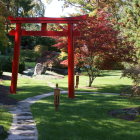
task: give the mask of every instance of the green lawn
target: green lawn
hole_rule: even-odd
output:
[[[40,94],[47,93],[53,90],[51,89],[53,88],[48,87],[47,82],[45,80],[41,80],[29,78],[20,78],[18,81],[18,87],[17,94],[9,95],[12,97],[16,99],[21,100],[26,99],[26,98],[35,96]]]
[[[135,100],[123,98],[119,96],[112,95],[90,94],[85,94],[78,94],[75,99],[68,99],[66,95],[61,95],[61,99],[60,104],[59,111],[54,111],[53,98],[52,96],[45,99],[43,99],[32,105],[31,109],[36,122],[39,133],[39,140],[140,140],[140,122],[135,122],[123,120],[116,118],[111,117],[108,113],[110,110],[114,109],[140,106],[140,100]]]
[[[80,76],[80,79],[79,88],[75,90],[79,91],[92,91],[101,92],[106,93],[104,92],[115,93],[120,93],[122,89],[131,85],[132,85],[132,81],[130,79],[126,78],[121,78],[120,80],[121,72],[122,71],[104,71],[100,77],[97,77],[93,83],[93,87],[95,87],[91,89],[85,88],[87,85],[88,77],[85,75]],[[53,90],[53,89],[48,86],[47,81],[43,79],[41,80],[32,78],[28,78],[20,76],[19,75],[18,83],[18,87],[17,94],[11,95],[10,96],[19,100],[21,100],[25,99],[29,97],[35,96],[39,94],[46,93]],[[66,90],[67,90],[68,85],[67,81],[67,76],[64,77],[66,78],[60,79],[49,79],[49,81],[55,84],[56,83],[58,83],[60,87]],[[10,81],[8,79],[1,84],[9,86],[10,85]]]
[[[80,76],[80,87],[77,91],[88,91],[109,92],[113,92],[120,93],[121,89],[124,87],[130,86],[132,83],[130,79],[124,78],[120,79],[121,72],[119,71],[104,71],[101,76],[96,78],[93,84],[94,85],[94,89],[85,89],[88,78],[86,75]],[[53,91],[54,90],[47,85],[47,81],[43,79],[41,80],[19,76],[18,81],[18,87],[17,94],[9,95],[10,96],[18,100],[21,100],[38,95],[39,94],[47,93],[51,91]],[[73,129],[73,123],[76,123],[72,121],[72,123],[69,119],[68,122],[62,122],[62,124],[61,125],[61,121],[66,120],[59,113],[59,112],[51,112],[53,113],[47,112],[50,114],[46,114],[46,111],[50,111],[47,108],[46,104],[46,100],[41,100],[40,103],[34,105],[33,107],[33,111],[35,116],[37,120],[37,122],[41,122],[41,125],[42,126],[38,125],[39,131],[47,124],[42,125],[42,121],[46,122],[50,118],[54,119],[53,116],[58,117],[59,122],[57,128],[64,123],[66,123],[66,128],[67,130],[67,125],[68,123],[71,127],[68,129]],[[0,124],[4,124],[6,128],[7,131],[10,126],[10,123],[12,118],[8,112],[7,114],[7,110],[1,108],[0,113]],[[61,88],[67,89],[67,76],[63,79],[56,79],[58,80],[49,79],[49,81],[55,83],[53,84],[58,83]],[[0,84],[8,86],[10,85],[10,80],[5,80]],[[68,105],[73,106],[76,100],[70,100],[66,99],[65,101],[71,103]],[[42,112],[42,107],[44,109],[43,114],[39,116],[38,109],[42,106],[41,110]],[[73,113],[73,109],[71,109],[65,110],[65,108],[64,107],[64,112],[61,113],[69,112]],[[80,126],[85,124],[81,124],[79,127],[77,123],[76,125],[76,129],[77,132]],[[50,126],[50,128],[55,126],[55,122],[53,125],[53,121],[51,122],[53,126]],[[80,130],[80,131],[76,133],[83,133],[84,130]],[[121,108],[121,103],[117,101],[118,106],[120,105]],[[81,110],[86,110],[83,105],[80,106],[84,109]],[[85,108],[89,106],[88,105],[84,100],[86,106],[85,107]],[[10,76],[10,73],[3,73],[5,74]],[[108,116],[110,120],[115,119]],[[91,129],[92,127],[91,131],[95,129],[92,125]],[[53,106],[50,106],[50,108],[53,111]],[[105,97],[101,97],[105,100],[106,100],[106,95]],[[96,113],[96,110],[94,110],[93,114]],[[76,140],[78,140],[78,138],[74,136]],[[58,129],[58,134],[61,130]],[[84,98],[81,96],[79,96],[79,98]],[[43,134],[39,134],[43,136],[45,135]],[[98,130],[100,128],[100,124],[99,126]],[[65,135],[65,130],[63,130]],[[75,112],[79,113],[77,112],[79,111],[74,111]],[[64,98],[66,97],[62,97],[62,99]],[[105,108],[105,110],[103,112],[107,110]],[[52,129],[51,131],[48,133],[51,133]],[[50,117],[48,116],[52,116],[53,117]],[[94,125],[97,126],[98,124]],[[46,131],[48,128],[47,126]],[[66,117],[68,117],[67,114]],[[132,128],[134,127],[135,129],[134,125]],[[69,133],[72,135],[73,135],[73,134]],[[131,103],[130,106],[132,105]],[[92,104],[91,107],[92,109]],[[78,108],[77,109],[80,111]],[[80,112],[79,115],[80,117]],[[58,115],[56,116],[53,115]]]
[[[12,115],[11,114],[7,112],[7,110],[2,107],[0,107],[0,125],[4,126],[5,131],[8,131],[11,125],[12,119]],[[0,140],[4,140],[7,136],[7,133],[6,133],[2,135],[0,135]]]
[[[26,98],[35,96],[40,94],[47,93],[53,90],[53,89],[49,87],[46,81],[47,80],[42,80],[31,78],[20,76],[19,75],[17,86],[17,94],[12,94],[8,96],[12,96],[10,97],[14,98],[18,100],[21,100],[26,99]],[[10,80],[6,80],[2,83],[1,84],[8,86],[10,86],[11,81]],[[10,73],[3,73],[6,75],[10,75]]]
[[[79,87],[77,90],[80,91],[88,91],[105,92],[116,93],[120,93],[122,90],[123,89],[130,86],[131,84],[132,86],[132,81],[130,79],[126,78],[120,78],[121,76],[121,71],[117,71],[116,70],[112,71],[103,71],[101,75],[99,76],[101,77],[97,77],[93,83],[92,90],[90,87],[89,89],[87,88],[88,82],[88,76],[84,75],[80,76]],[[51,82],[56,83],[58,83],[60,87],[66,90],[68,85],[67,84],[67,77],[66,75],[64,79],[61,79],[51,80]]]

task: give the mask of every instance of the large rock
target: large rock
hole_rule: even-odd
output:
[[[0,135],[4,133],[4,128],[1,124],[0,127]]]
[[[41,75],[44,70],[44,67],[41,63],[37,63],[34,70],[34,75]]]
[[[31,76],[34,74],[34,68],[29,68],[31,69],[28,69],[24,71],[23,72],[24,75]]]

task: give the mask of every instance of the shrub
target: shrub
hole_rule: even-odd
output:
[[[23,72],[25,69],[25,65],[24,61],[20,60],[19,65],[19,73],[23,73]]]
[[[7,57],[9,58],[4,58],[3,61],[2,66],[2,70],[6,72],[12,72],[12,62],[11,57]]]
[[[40,56],[38,52],[34,52],[33,50],[21,50],[21,53],[20,58],[25,61],[34,62],[36,61],[39,56]]]
[[[12,57],[10,56],[7,58],[6,56],[5,58],[3,57],[1,65],[2,65],[2,71],[8,72],[12,72]],[[19,64],[19,73],[22,73],[25,69],[25,65],[24,61],[20,59]]]
[[[34,51],[38,54],[41,55],[45,52],[48,51],[48,46],[42,45],[37,45],[34,47]]]
[[[132,96],[139,95],[140,95],[140,63],[139,65],[135,67],[131,67],[127,69],[124,70],[122,74],[122,77],[126,77],[132,79],[133,81],[132,92]]]
[[[2,69],[2,65],[0,61],[0,75],[1,77],[3,73]]]
[[[62,51],[59,56],[58,58],[62,61],[62,60],[66,60],[68,58],[68,54],[67,53]]]

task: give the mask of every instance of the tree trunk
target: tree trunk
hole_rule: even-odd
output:
[[[89,85],[87,86],[91,87],[93,82],[92,78],[93,77],[89,76]]]

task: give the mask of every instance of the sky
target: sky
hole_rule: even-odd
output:
[[[69,16],[70,13],[76,13],[76,9],[75,11],[74,7],[72,7],[64,9],[62,7],[64,3],[64,2],[56,0],[51,0],[53,1],[49,4],[46,3],[45,0],[42,0],[42,1],[45,5],[45,17],[58,17],[65,16],[65,17]]]

